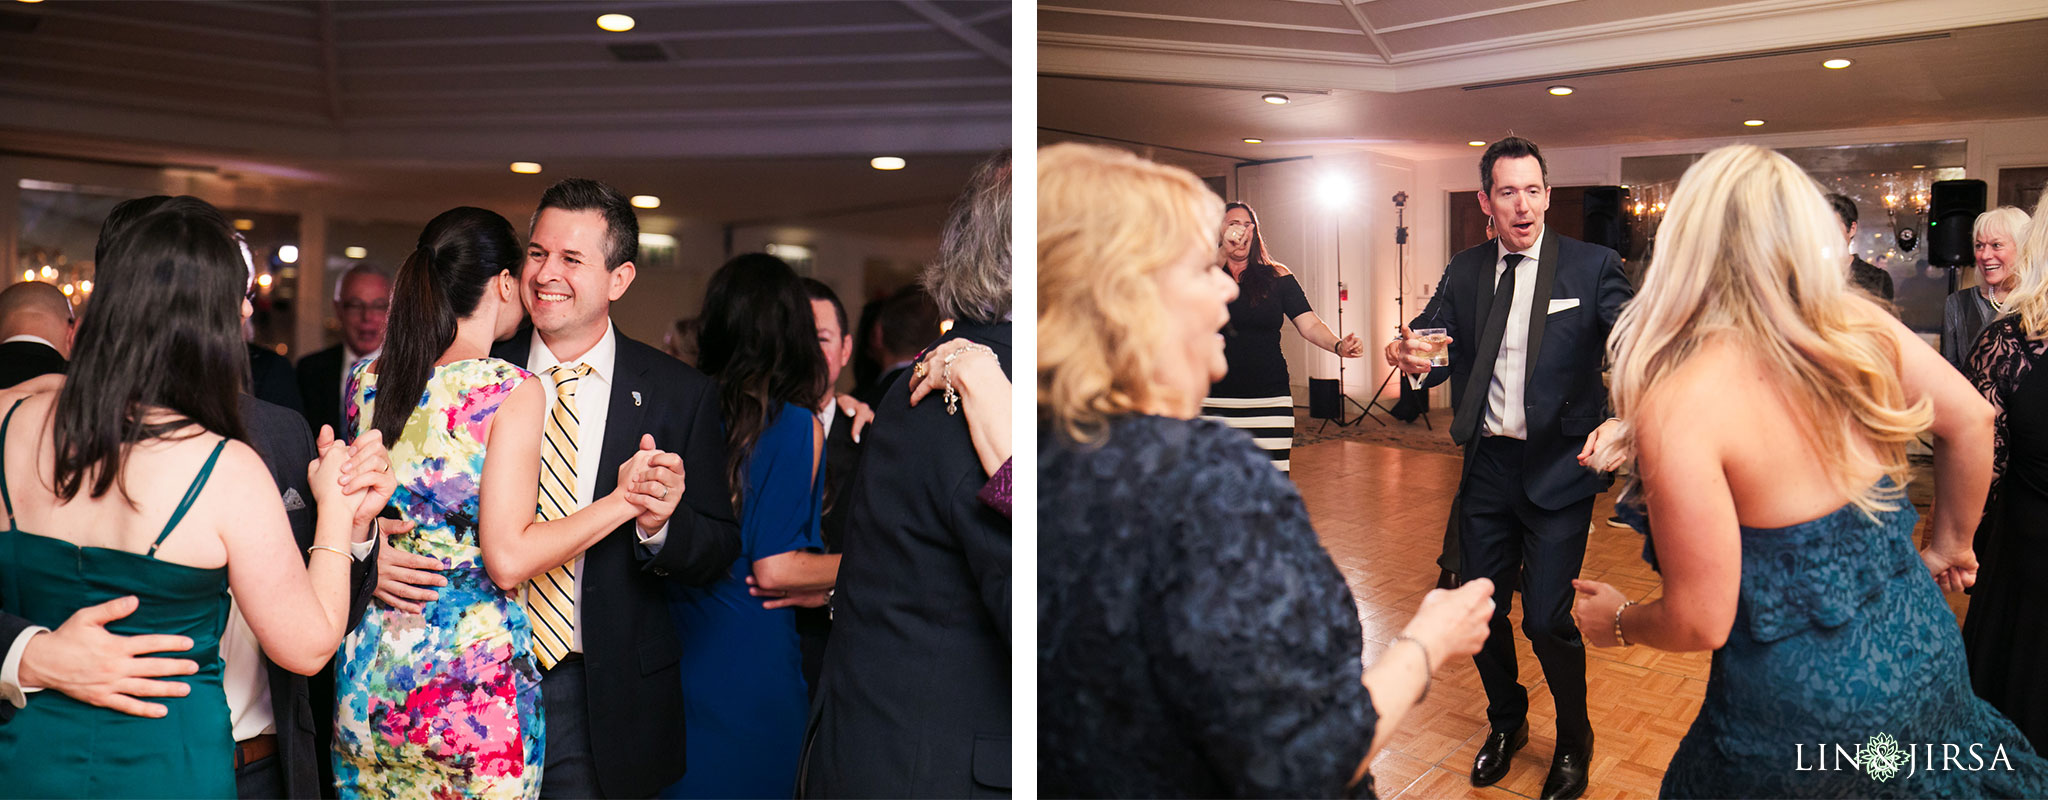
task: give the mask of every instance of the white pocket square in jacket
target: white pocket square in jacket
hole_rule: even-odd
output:
[[[1580,304],[1579,298],[1567,298],[1563,299],[1550,299],[1547,314],[1554,314],[1570,309],[1577,308]]]

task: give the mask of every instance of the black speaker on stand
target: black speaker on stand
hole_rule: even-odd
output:
[[[1928,225],[1928,257],[1931,265],[1948,269],[1948,293],[1958,290],[1960,268],[1974,264],[1973,228],[1976,217],[1985,212],[1988,195],[1987,184],[1982,180],[1965,179],[1938,181],[1931,186]]]

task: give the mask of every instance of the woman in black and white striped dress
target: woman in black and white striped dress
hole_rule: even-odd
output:
[[[1245,203],[1229,203],[1226,208],[1221,257],[1240,287],[1238,297],[1229,304],[1231,323],[1225,330],[1225,354],[1229,372],[1212,386],[1202,414],[1248,433],[1281,471],[1288,471],[1294,428],[1293,404],[1286,361],[1281,348],[1282,323],[1291,320],[1299,333],[1314,345],[1347,358],[1361,358],[1365,347],[1356,333],[1340,339],[1313,311],[1292,272],[1267,256],[1254,211]]]

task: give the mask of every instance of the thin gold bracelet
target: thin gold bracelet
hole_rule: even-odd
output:
[[[348,559],[352,563],[356,561],[355,557],[350,553],[339,548],[323,545],[314,545],[307,548],[309,555],[313,552],[318,551],[326,551],[334,553]]]

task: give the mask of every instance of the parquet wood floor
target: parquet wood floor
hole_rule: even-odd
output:
[[[1321,539],[1353,590],[1363,633],[1362,663],[1374,663],[1408,622],[1422,596],[1434,586],[1443,527],[1458,480],[1458,457],[1341,439],[1293,449],[1292,472]],[[1436,674],[1431,692],[1376,757],[1371,767],[1381,798],[1532,798],[1539,794],[1554,750],[1554,707],[1539,665],[1521,633],[1519,602],[1512,613],[1522,683],[1530,689],[1531,743],[1514,757],[1508,775],[1497,785],[1478,790],[1468,785],[1471,763],[1488,730],[1483,689],[1470,658],[1452,659]],[[1588,648],[1588,711],[1597,735],[1587,798],[1654,798],[1667,764],[1703,702],[1710,661],[1708,653],[1669,653],[1636,646],[1624,649]],[[1607,527],[1614,495],[1611,491],[1597,499],[1582,577],[1612,583],[1638,602],[1656,596],[1660,578],[1640,559],[1642,537],[1632,530]],[[1960,614],[1967,599],[1956,593],[1949,602]]]

